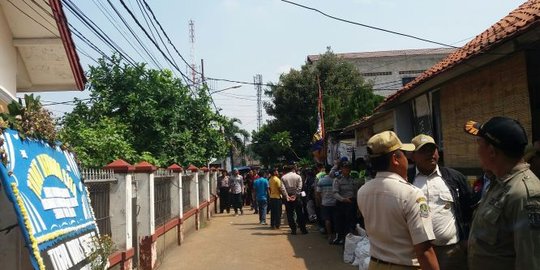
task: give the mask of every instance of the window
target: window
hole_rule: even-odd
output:
[[[375,72],[361,73],[362,76],[366,77],[383,76],[392,75],[392,72],[390,71],[386,71],[388,72]]]
[[[426,70],[409,70],[405,71],[399,71],[400,76],[401,75],[408,74],[419,74],[424,72]]]

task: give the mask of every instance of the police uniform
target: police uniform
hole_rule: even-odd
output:
[[[540,269],[540,181],[529,169],[529,165],[525,163],[518,163],[508,174],[493,181],[485,197],[480,204],[474,216],[469,239],[469,266],[470,270],[485,269],[493,270],[502,269],[514,269],[519,270]]]
[[[391,265],[391,269],[418,269],[419,265],[414,249],[414,245],[435,239],[426,198],[421,190],[409,183],[396,173],[390,172],[378,172],[375,178],[360,188],[357,197],[358,206],[364,218],[366,230],[370,241],[370,252],[373,264]]]

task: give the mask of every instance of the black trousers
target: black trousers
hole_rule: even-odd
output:
[[[271,220],[270,225],[273,227],[277,227],[279,228],[281,223],[282,207],[282,200],[280,199],[274,198],[270,198],[270,214]]]
[[[303,231],[307,230],[306,229],[306,222],[303,210],[303,206],[301,200],[297,197],[298,198],[294,201],[286,201],[285,203],[287,219],[289,224],[289,226],[293,232],[296,232],[297,226]],[[296,216],[296,222],[295,219],[295,214]]]
[[[230,211],[229,187],[222,187],[219,192],[220,202],[220,213],[223,213],[225,209],[228,214]]]
[[[234,209],[235,213],[238,213],[238,210],[240,210],[240,213],[243,213],[242,206],[243,208],[242,193],[238,193],[238,194],[231,193],[231,202]]]
[[[356,199],[351,199],[352,203],[345,203],[338,201],[336,203],[336,230],[340,239],[344,239],[346,234],[355,230],[357,220]]]

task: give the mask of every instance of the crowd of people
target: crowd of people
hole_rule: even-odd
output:
[[[220,199],[220,213],[231,213],[231,207],[234,211],[234,215],[244,215],[243,206],[250,206],[254,214],[258,214],[260,225],[267,225],[267,214],[270,213],[270,228],[279,229],[281,225],[281,215],[285,207],[287,222],[293,236],[299,231],[303,234],[308,234],[306,224],[311,223],[317,226],[320,232],[327,234],[330,244],[343,244],[346,234],[353,231],[360,220],[355,200],[356,192],[360,186],[361,180],[358,173],[351,172],[351,165],[348,161],[343,159],[333,167],[318,165],[312,168],[299,168],[294,164],[268,170],[261,170],[251,169],[242,175],[238,169],[234,169],[230,174],[223,170],[218,178],[218,188]]]
[[[359,173],[346,158],[336,160],[332,166],[324,166],[320,164],[313,168],[299,169],[294,165],[286,166],[281,169],[250,171],[243,177],[235,169],[230,176],[224,171],[218,181],[220,200],[220,211],[229,213],[231,205],[236,214],[243,214],[242,205],[249,204],[258,215],[260,224],[266,225],[266,214],[270,211],[270,228],[279,230],[281,223],[282,204],[284,205],[291,234],[308,233],[306,224],[313,223],[327,238],[330,244],[343,245],[347,233],[355,233],[357,224],[366,230],[370,243],[370,269],[540,269],[540,179],[540,142],[526,148],[528,142],[526,132],[518,121],[504,117],[494,117],[484,124],[469,121],[464,128],[467,133],[476,137],[478,147],[477,154],[484,173],[470,186],[463,174],[454,169],[439,165],[439,147],[433,138],[424,134],[414,137],[409,144],[402,143],[394,132],[386,131],[372,136],[367,143],[369,158],[366,169]]]

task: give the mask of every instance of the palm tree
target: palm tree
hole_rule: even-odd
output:
[[[230,159],[231,163],[231,168],[234,167],[234,163],[233,156],[234,151],[238,151],[243,154],[245,150],[244,140],[249,137],[249,132],[243,129],[237,125],[243,123],[237,118],[231,118],[223,117],[223,121],[222,125],[223,129],[223,134],[229,150]]]

